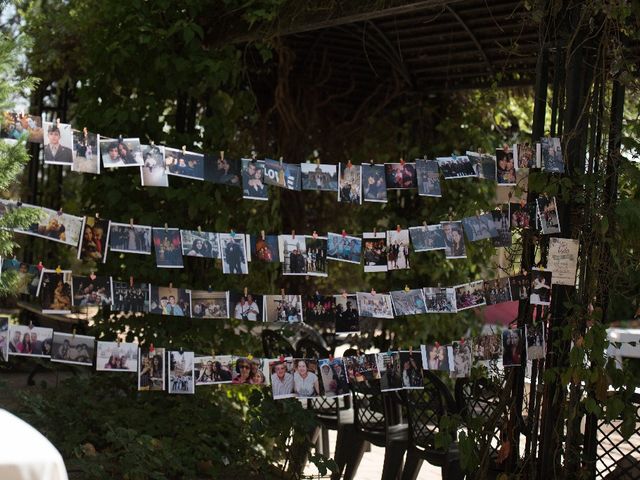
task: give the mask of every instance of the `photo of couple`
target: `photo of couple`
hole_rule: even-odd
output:
[[[449,361],[449,347],[442,345],[436,343],[436,344],[421,345],[421,351],[423,368],[426,370],[437,371],[444,371],[448,372],[450,370]]]
[[[384,164],[385,169],[386,185],[386,189],[409,189],[417,187],[416,167],[414,163],[402,162],[398,163],[388,163]]]
[[[342,358],[334,358],[332,359],[321,359],[318,363],[320,372],[320,376],[325,397],[330,398],[347,395],[350,393],[349,384]]]
[[[43,128],[47,133],[44,137],[44,163],[49,164],[66,165],[73,166],[73,134],[71,125],[67,124],[44,121]]]
[[[228,292],[217,292],[202,290],[192,290],[191,292],[192,318],[230,318],[229,311],[229,305]]]
[[[101,138],[99,143],[102,161],[104,168],[134,167],[144,165],[141,144],[139,138],[126,138],[118,140],[108,139]]]
[[[470,339],[457,341],[452,342],[451,349],[453,359],[451,373],[451,378],[465,378],[470,377],[472,361],[472,343]]]
[[[2,263],[2,272],[15,272],[17,277],[16,292],[19,295],[36,295],[40,280],[40,273],[36,265],[31,265],[27,263],[18,261],[17,259],[5,259]]]
[[[217,356],[197,356],[194,360],[194,375],[196,386],[206,385],[225,384],[231,383],[232,377],[232,373],[234,362],[234,357],[230,355],[219,355]]]
[[[496,148],[497,174],[497,181],[498,185],[512,186],[517,184],[516,177],[516,170],[514,160],[513,151],[507,144],[502,148]]]
[[[137,343],[118,342],[108,341],[97,341],[96,366],[96,371],[117,372],[136,372],[137,370],[139,348]]]
[[[282,264],[282,271],[283,275],[302,275],[323,276],[327,276],[327,241],[325,237],[316,237],[300,235],[278,235],[279,254]]]
[[[411,242],[415,252],[422,252],[445,249],[445,240],[443,228],[441,224],[434,225],[425,225],[421,227],[410,227],[409,230]]]
[[[80,244],[78,251],[78,259],[87,262],[94,262],[99,263],[104,262],[108,240],[105,235],[109,232],[109,220],[92,217],[84,217],[83,226],[81,231]]]
[[[240,179],[241,165],[240,160],[236,159],[226,159],[222,150],[219,156],[205,154],[204,165],[204,169],[205,179],[214,183],[225,185],[241,187]]]
[[[256,385],[263,385],[268,384],[268,375],[265,374],[264,365],[264,361],[259,359],[252,359],[245,357],[233,357],[235,366],[231,371],[232,373],[232,378],[231,383],[235,385],[247,384]]]
[[[217,233],[198,231],[186,230],[180,230],[180,236],[182,248],[182,255],[189,256],[211,258],[220,258],[219,236]]]
[[[409,254],[409,246],[410,242],[408,229],[390,230],[387,233],[387,262],[388,270],[410,269]]]
[[[557,207],[556,202],[556,198],[554,197],[549,198],[544,196],[538,198],[536,203],[537,215],[540,225],[543,234],[551,234],[560,233],[561,231]]]
[[[357,333],[360,331],[359,316],[357,305],[357,299],[356,295],[350,295],[344,294],[335,296],[336,305],[335,308],[335,334],[346,334]]]
[[[361,164],[362,172],[362,191],[364,201],[375,202],[387,202],[387,192],[385,172],[385,166],[383,165],[370,163],[370,164]]]
[[[150,300],[149,305],[150,309],[150,313],[159,315],[172,316],[178,316],[191,317],[191,302],[190,291],[182,288],[165,287],[161,287],[150,285]]]
[[[150,349],[145,347],[140,349],[138,357],[138,391],[164,391],[166,374],[165,369],[165,348],[158,348]]]
[[[537,157],[533,147],[527,142],[526,143],[514,145],[514,157],[517,158],[517,169],[527,169],[539,167]]]
[[[115,252],[144,254],[151,255],[151,243],[152,227],[148,226],[110,222],[107,237],[109,244],[109,249]]]
[[[51,361],[70,364],[88,366],[93,366],[93,359],[95,347],[95,338],[91,336],[87,336],[54,332],[53,336],[52,345]]]
[[[5,316],[0,316],[0,361],[8,362],[9,344],[9,317]]]
[[[471,151],[467,151],[466,154],[470,160],[477,177],[495,182],[497,181],[497,166],[496,157],[492,155],[479,153]]]
[[[353,165],[349,162],[348,164],[338,163],[339,186],[338,195],[338,202],[345,203],[356,204],[358,205],[362,203],[361,183],[362,173],[361,166],[357,166]]]
[[[543,305],[547,306],[551,304],[552,281],[552,271],[533,268],[531,272],[530,303],[534,305]]]
[[[264,305],[263,307],[264,297],[261,295],[255,295],[248,293],[242,294],[235,292],[229,292],[229,301],[233,318],[245,321],[260,322],[264,321]]]
[[[464,241],[462,221],[448,221],[446,222],[441,222],[443,230],[445,242],[445,257],[451,259],[462,258],[466,258],[466,247]]]
[[[501,336],[498,334],[489,334],[485,335],[481,335],[475,338],[472,347],[473,356],[474,360],[487,362],[490,361],[496,361],[501,358],[502,350],[502,345]]]
[[[145,187],[168,187],[169,183],[167,170],[165,162],[165,147],[153,145],[141,145],[143,161],[145,163],[140,167],[141,177],[141,185]]]
[[[153,240],[157,268],[183,268],[183,264],[181,238],[180,230],[176,228],[159,228],[153,227]]]
[[[264,161],[243,158],[241,175],[242,179],[243,198],[247,199],[260,200],[264,201],[268,200],[268,190],[267,185],[265,182],[265,172]]]
[[[438,166],[438,162],[436,160],[416,159],[416,169],[418,193],[421,196],[441,197],[442,195]]]
[[[166,147],[165,150],[165,163],[168,175],[171,175],[199,180],[204,180],[204,155],[202,154]]]
[[[71,309],[73,305],[72,286],[72,272],[69,270],[55,271],[57,270],[42,269],[38,290],[36,294],[40,299],[43,313],[66,314],[71,313]]]
[[[345,234],[328,233],[327,242],[327,258],[331,260],[361,264],[362,241],[359,237],[349,236]]]
[[[540,141],[540,147],[542,162],[542,167],[544,171],[556,173],[564,173],[565,169],[560,138],[554,137],[543,137]]]

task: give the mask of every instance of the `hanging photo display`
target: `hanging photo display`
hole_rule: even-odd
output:
[[[326,260],[327,244],[326,237],[317,237],[291,234],[293,235],[281,235],[278,237],[279,249],[279,255],[282,265],[282,271],[283,275],[298,275],[327,276],[327,264]]]
[[[99,144],[102,161],[104,168],[137,167],[144,165],[140,140],[137,138],[126,138],[117,140],[104,138],[100,138]]]
[[[485,335],[481,335],[475,338],[472,345],[473,357],[475,361],[494,362],[500,359],[502,355],[502,338],[500,334],[489,334]]]
[[[294,164],[284,163],[280,161],[269,159],[265,159],[264,167],[265,173],[265,183],[290,190],[299,191],[301,190],[301,169],[300,165]]]
[[[328,398],[333,398],[348,395],[350,394],[349,382],[344,367],[342,358],[335,358],[331,359],[320,359],[318,363],[319,367],[321,383],[324,392],[324,396]]]
[[[549,240],[549,249],[547,257],[547,269],[553,272],[553,283],[559,285],[575,286],[579,248],[579,240],[575,239],[568,239],[551,237]]]
[[[305,237],[306,250],[307,275],[318,276],[328,276],[327,253],[327,238],[314,235]]]
[[[424,386],[422,357],[421,353],[415,352],[413,350],[405,351],[399,351],[399,358],[402,371],[402,385],[404,389],[417,389],[422,390]]]
[[[150,226],[110,222],[107,237],[109,244],[109,250],[116,252],[129,253],[134,253],[147,255],[151,255],[151,241],[152,227]]]
[[[98,341],[96,353],[96,370],[110,372],[125,372],[132,373],[137,372],[139,348],[138,344],[134,343],[105,341]]]
[[[518,329],[510,329],[502,331],[503,363],[503,367],[518,366],[522,363],[523,346],[522,329],[516,328]]]
[[[52,349],[53,329],[49,328],[26,325],[9,325],[9,355],[39,357],[50,357]]]
[[[233,314],[233,318],[245,321],[258,321],[260,322],[265,321],[264,316],[264,296],[260,295],[256,295],[249,293],[242,294],[234,292],[230,292],[229,297],[230,313]]]
[[[409,252],[410,251],[409,246],[410,242],[408,229],[387,230],[387,262],[388,270],[410,269]]]
[[[99,307],[111,310],[112,298],[111,278],[104,276],[97,276],[93,275],[87,276],[78,276],[74,275],[72,278],[73,282],[73,302],[74,306],[79,308],[86,307]]]
[[[423,289],[427,313],[456,313],[456,293],[454,288],[427,287]]]
[[[494,221],[492,213],[487,213],[464,218],[463,217],[462,223],[467,239],[472,242],[497,237],[498,233],[495,227]]]
[[[525,325],[526,341],[526,354],[528,360],[544,360],[546,353],[545,332],[544,323],[540,322],[535,325]]]
[[[267,185],[265,182],[265,172],[264,161],[242,158],[242,168],[241,172],[243,193],[243,198],[248,199],[265,201],[268,200],[268,192]]]
[[[289,358],[282,360],[273,360],[269,362],[269,371],[271,382],[273,400],[274,399],[290,398],[295,396],[293,383],[294,365],[293,359]]]
[[[194,376],[196,386],[223,384],[230,384],[232,380],[232,373],[234,366],[234,358],[230,355],[220,355],[216,356],[196,356],[194,359]]]
[[[132,278],[129,282],[125,282],[112,280],[112,296],[113,302],[112,307],[112,311],[130,313],[150,312],[149,303],[150,286],[148,283],[134,282]]]
[[[21,295],[29,295],[36,296],[37,291],[40,281],[40,272],[37,266],[33,265],[13,259],[7,259],[2,262],[2,271],[7,271],[16,272],[17,280],[15,293]]]
[[[43,143],[43,134],[42,121],[40,116],[24,114],[15,112],[3,111],[0,126],[0,137],[16,140],[26,137],[27,141],[34,143]]]
[[[535,204],[526,204],[524,201],[520,203],[509,203],[510,219],[510,225],[511,229],[518,228],[524,229],[533,227],[532,220],[535,216],[536,206]]]
[[[321,295],[317,293],[312,295],[303,295],[302,298],[304,307],[303,316],[306,320],[307,323],[328,322],[332,324],[335,323],[336,305],[336,300],[334,295]]]
[[[307,162],[300,164],[302,189],[305,190],[338,192],[338,177],[337,166],[335,165],[312,163]]]
[[[220,250],[219,235],[216,233],[199,231],[185,230],[180,230],[180,241],[182,248],[182,255],[186,256],[212,258],[220,258]]]
[[[0,361],[8,362],[9,344],[9,317],[4,316],[0,316]]]
[[[470,160],[478,178],[485,179],[490,181],[497,182],[497,176],[496,157],[492,155],[468,151],[465,153]]]
[[[408,163],[403,161],[399,163],[388,163],[384,164],[385,172],[386,188],[391,190],[396,189],[408,189],[417,188],[417,176],[415,163]]]
[[[82,131],[73,131],[73,164],[71,170],[79,173],[96,174],[100,174],[99,138],[99,135],[89,132],[85,129]]]
[[[480,279],[479,281],[473,282],[455,287],[456,303],[456,309],[458,312],[464,310],[481,306],[486,304],[483,290],[484,282]]]
[[[143,164],[140,168],[141,178],[141,185],[145,187],[169,187],[168,171],[165,159],[165,147],[153,145],[141,145]]]
[[[359,318],[359,314],[357,306],[357,299],[356,295],[351,295],[344,294],[342,295],[334,295],[336,305],[335,322],[335,333],[348,334],[359,333],[360,329]]]
[[[278,262],[280,261],[278,242],[278,235],[250,235],[251,249],[251,256],[252,260],[256,260],[267,263]]]
[[[87,336],[54,332],[52,339],[52,344],[51,361],[70,364],[86,366],[92,367],[95,348],[95,338],[91,336]]]
[[[513,146],[514,156],[517,160],[516,165],[518,170],[535,168],[539,166],[536,156],[536,152],[533,146],[527,142],[525,143],[517,144]]]
[[[176,228],[157,228],[153,227],[153,241],[156,260],[156,264],[158,268],[183,268],[183,264],[181,238],[180,230]]]
[[[204,172],[205,180],[218,184],[232,186],[241,187],[241,161],[238,159],[233,159],[225,158],[224,152],[220,152],[219,156],[205,154],[204,163]]]
[[[443,174],[445,179],[451,179],[473,177],[477,177],[477,174],[470,159],[466,156],[452,156],[450,157],[437,157],[438,165]]]
[[[542,160],[542,169],[545,171],[555,173],[564,173],[565,169],[564,161],[560,139],[556,137],[542,137],[539,144],[540,152],[540,156]]]
[[[443,250],[446,248],[443,228],[441,224],[431,225],[426,225],[425,221],[425,225],[420,227],[410,227],[409,230],[411,242],[415,252],[423,252],[437,250]]]
[[[416,167],[417,185],[419,196],[441,197],[442,195],[438,165],[437,160],[416,159],[415,163]]]
[[[392,291],[391,290],[390,295],[392,299],[394,311],[396,316],[402,316],[423,314],[427,312],[424,296],[422,289],[404,289],[406,290]]]
[[[138,356],[138,391],[165,391],[165,386],[166,373],[165,366],[165,348],[141,347]]]
[[[483,286],[484,296],[487,305],[493,305],[512,301],[512,297],[510,281],[510,277],[504,277],[499,279],[484,281]]]
[[[248,274],[248,261],[246,241],[245,235],[241,234],[234,234],[220,233],[219,235],[223,272],[225,274]]]
[[[78,259],[88,262],[92,261],[97,263],[104,262],[106,257],[106,251],[109,240],[109,220],[88,216],[83,219],[83,225],[81,229],[80,244],[78,251]]]
[[[377,354],[377,361],[379,366],[380,378],[380,388],[381,392],[402,390],[403,388],[400,356],[399,352],[387,352]]]
[[[168,175],[176,176],[198,180],[204,180],[204,155],[202,154],[188,151],[184,148],[180,150],[173,148],[165,147],[165,163]]]
[[[451,259],[466,258],[466,247],[464,241],[462,221],[448,221],[446,222],[441,222],[445,241],[445,257]]]
[[[362,164],[362,188],[363,200],[369,202],[387,202],[387,193],[385,177],[385,166],[380,164],[372,164]]]
[[[549,270],[545,270],[533,268],[531,272],[530,301],[531,304],[536,305],[543,305],[548,306],[551,302],[552,280],[552,272]]]
[[[354,356],[343,357],[344,366],[346,370],[348,381],[351,383],[358,383],[364,381],[372,381],[380,379],[380,375],[377,354],[373,353]]]
[[[449,360],[449,353],[447,345],[434,344],[422,345],[421,346],[422,365],[425,370],[438,371],[450,371]]]
[[[452,342],[450,349],[452,360],[450,360],[451,374],[451,378],[465,378],[470,377],[472,361],[472,346],[471,341],[467,339],[467,340],[456,341]]]
[[[168,384],[168,394],[195,394],[194,352],[173,351],[167,351],[169,371]]]
[[[265,321],[277,323],[301,323],[304,321],[303,316],[303,309],[302,300],[300,295],[264,295],[265,311]]]
[[[324,392],[321,387],[318,368],[318,361],[315,359],[301,358],[293,358],[293,392],[296,397],[301,398],[313,398],[323,396]]]
[[[516,170],[514,160],[513,150],[505,145],[505,148],[496,148],[497,174],[497,182],[498,186],[513,186],[517,184],[516,179]]]
[[[389,294],[362,292],[357,292],[356,295],[359,315],[363,317],[380,318],[394,318],[391,297]]]
[[[149,290],[149,312],[153,314],[173,316],[182,316],[187,317],[191,316],[191,300],[190,291],[182,288],[164,287],[150,285]]]
[[[72,288],[72,272],[69,270],[56,270],[42,269],[40,279],[38,290],[36,294],[40,299],[43,313],[66,314],[70,313],[73,305]]]
[[[357,165],[339,163],[338,166],[339,186],[338,195],[338,201],[344,203],[348,203],[360,205],[362,202],[362,169],[361,165]]]
[[[231,318],[229,310],[229,296],[228,292],[218,292],[203,290],[191,290],[191,304],[192,308],[191,315],[192,318],[207,318],[220,319]]]
[[[493,226],[497,232],[496,236],[492,237],[492,245],[497,248],[500,247],[508,247],[512,245],[512,238],[510,222],[510,217],[509,204],[505,204],[500,206],[491,212],[493,222]]]
[[[537,198],[536,205],[537,217],[540,223],[540,227],[543,234],[553,234],[561,232],[556,202],[556,198],[554,197],[549,198],[545,196]]]
[[[528,300],[530,295],[530,289],[531,281],[527,275],[522,274],[510,277],[509,279],[510,288],[513,300]]]
[[[388,270],[386,234],[385,232],[366,232],[361,236],[363,237],[364,249],[363,255],[364,261],[364,272],[383,272]]]
[[[50,122],[45,121],[42,126],[46,133],[43,140],[44,146],[44,164],[66,165],[73,166],[73,134],[71,125],[62,123]]]
[[[350,236],[345,233],[341,234],[331,233],[327,233],[327,259],[343,262],[361,264],[362,248],[362,239],[354,236]]]

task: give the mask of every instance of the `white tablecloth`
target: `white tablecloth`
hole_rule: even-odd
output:
[[[24,421],[5,410],[0,409],[0,461],[0,480],[68,480],[67,474],[62,457],[55,447],[39,432]]]

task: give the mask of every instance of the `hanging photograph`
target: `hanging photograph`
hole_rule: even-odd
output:
[[[362,170],[360,165],[356,166],[350,163],[346,164],[339,163],[338,166],[339,184],[338,197],[338,201],[343,203],[360,204],[362,203],[362,193],[361,186]]]
[[[471,340],[470,339],[462,341],[454,341],[451,346],[452,358],[452,362],[450,362],[451,367],[451,378],[465,378],[469,377],[471,372],[472,358],[471,352],[472,348]]]
[[[318,361],[320,376],[325,398],[333,398],[348,395],[350,395],[349,383],[343,363],[343,360],[340,356],[339,358],[327,359],[322,359]]]
[[[472,351],[474,360],[487,362],[489,361],[494,362],[500,359],[502,355],[502,338],[500,334],[488,334],[486,335],[481,335],[475,338],[472,345]]]
[[[510,219],[510,228],[520,228],[524,229],[532,227],[532,217],[533,219],[532,210],[535,216],[535,205],[529,205],[523,202],[521,203],[509,203]]]
[[[40,280],[40,272],[37,266],[33,265],[13,259],[5,259],[2,263],[2,272],[16,272],[17,280],[15,293],[21,295],[30,295],[35,296],[37,291]]]
[[[328,233],[327,259],[332,260],[359,264],[361,263],[362,249],[362,238],[351,236],[344,234]]]
[[[183,268],[183,264],[181,238],[180,230],[176,228],[161,228],[153,227],[153,241],[156,260],[156,264],[158,268]]]
[[[198,153],[167,147],[165,147],[165,163],[168,175],[170,175],[199,180],[204,180],[204,155]]]
[[[478,281],[454,287],[456,294],[456,309],[458,312],[463,310],[480,306],[487,304],[483,293],[483,280]]]
[[[133,343],[109,341],[98,341],[96,353],[96,370],[110,372],[128,372],[132,373],[137,371],[139,347],[137,343]]]
[[[340,295],[335,295],[335,334],[351,334],[360,332],[359,315],[357,307],[357,299],[356,295],[351,295],[344,294]]]
[[[398,230],[391,230],[387,231],[387,263],[389,271],[403,269],[410,269],[409,252],[410,251],[409,246],[410,242],[408,229],[402,229]]]
[[[555,196],[550,198],[543,196],[538,198],[536,204],[538,220],[539,220],[541,229],[543,234],[553,234],[560,233],[561,231],[557,207]]]
[[[52,342],[51,361],[56,362],[92,367],[95,348],[95,338],[91,336],[54,332]]]
[[[75,307],[100,307],[111,310],[112,298],[111,277],[105,276],[78,276],[74,275],[72,279],[73,281],[73,303]]]
[[[308,398],[321,397],[323,393],[320,383],[318,367],[318,363],[317,359],[293,358],[293,393],[299,398]]]
[[[129,224],[110,222],[107,238],[109,242],[109,250],[115,252],[132,253],[151,255],[151,244],[152,226]]]
[[[531,281],[527,275],[518,275],[509,277],[510,288],[513,301],[514,300],[528,300],[530,295],[530,287]]]
[[[542,167],[543,171],[555,173],[564,173],[565,169],[564,161],[560,139],[556,137],[543,137],[540,141],[540,148],[542,163]]]
[[[93,262],[100,263],[104,262],[108,242],[109,224],[109,220],[92,217],[84,217],[81,233],[78,252],[78,259],[87,262]]]
[[[456,313],[456,293],[454,288],[426,287],[423,290],[427,313]]]
[[[99,143],[103,166],[105,168],[134,167],[144,165],[140,140],[137,138],[126,138],[119,140],[100,138]]]
[[[205,154],[204,163],[204,176],[205,180],[218,184],[240,187],[241,185],[241,162],[237,159],[225,158],[222,151],[220,156],[211,155]]]
[[[169,374],[168,383],[168,394],[195,394],[194,352],[178,351],[168,351]]]
[[[165,369],[165,348],[159,348],[149,349],[141,346],[138,357],[138,391],[164,391],[166,374]]]
[[[223,272],[225,274],[248,274],[248,262],[246,242],[246,238],[244,234],[236,234],[220,233],[219,235]]]
[[[44,136],[44,164],[51,164],[64,165],[73,166],[73,134],[71,125],[62,123],[50,122],[44,121],[43,128],[46,133]]]
[[[265,175],[264,180],[267,185],[272,185],[290,190],[299,191],[301,190],[301,173],[300,166],[296,164],[284,163],[277,160],[265,159],[264,164]]]
[[[117,312],[134,313],[149,312],[149,284],[130,281],[131,282],[125,282],[112,280],[112,296],[113,302],[111,310]]]
[[[250,235],[251,249],[251,256],[252,260],[257,260],[261,262],[271,263],[280,261],[278,243],[278,235]]]
[[[234,366],[234,358],[230,355],[220,355],[216,356],[196,356],[194,360],[194,370],[195,386],[222,384],[227,384],[231,383],[232,377],[232,373]]]
[[[265,321],[276,323],[288,323],[290,324],[303,322],[303,309],[302,300],[300,295],[264,295],[265,313]]]
[[[48,328],[24,325],[9,325],[9,355],[40,357],[50,357],[52,349],[53,329]]]
[[[386,185],[386,189],[408,189],[417,188],[417,179],[415,163],[399,162],[401,163],[388,163],[384,164],[385,169]]]
[[[367,381],[380,380],[380,374],[377,359],[377,354],[373,353],[354,356],[343,357],[344,366],[346,371],[349,382],[352,383]]]
[[[436,344],[421,345],[422,366],[425,370],[438,371],[450,371],[448,346],[444,345]]]
[[[486,213],[484,214],[463,218],[462,223],[467,239],[472,242],[496,237],[498,233],[495,226],[492,213]]]
[[[380,375],[380,388],[381,392],[390,391],[394,391],[403,389],[401,365],[399,352],[386,352],[377,354],[377,358]]]
[[[308,260],[307,243],[307,238],[303,235],[278,235],[279,254],[282,264],[282,271],[283,275],[307,275]]]
[[[387,257],[387,253],[386,232],[364,232],[363,235],[364,251],[363,255],[364,261],[364,272],[384,272],[388,270]]]
[[[153,145],[141,145],[143,164],[140,168],[141,178],[141,185],[145,187],[169,187],[168,170],[165,161],[165,147]]]
[[[231,291],[229,295],[230,312],[235,319],[246,321],[264,321],[264,296],[248,293],[245,295]]]
[[[242,179],[243,197],[245,199],[261,200],[264,201],[268,200],[268,189],[265,180],[264,161],[248,159],[243,158],[241,175]]]
[[[99,135],[89,132],[85,130],[83,131],[73,131],[73,160],[72,171],[91,174],[100,174]]]
[[[497,176],[496,157],[488,154],[485,154],[469,151],[465,153],[472,163],[473,168],[478,178],[489,180],[495,182],[497,181]]]
[[[545,334],[544,323],[540,322],[535,325],[525,325],[526,341],[526,354],[528,360],[541,360],[545,359],[546,353]]]
[[[216,292],[204,290],[192,290],[191,293],[192,318],[213,318],[222,319],[231,318],[229,312],[229,303],[228,292]]]
[[[359,314],[362,317],[381,318],[394,319],[391,297],[389,294],[385,294],[364,292],[357,292],[356,295]]]
[[[451,259],[462,258],[466,258],[466,249],[464,241],[462,221],[448,221],[446,222],[441,222],[442,227],[445,240],[445,257]]]
[[[24,114],[15,112],[5,111],[2,114],[2,121],[0,125],[0,137],[17,140],[25,136],[29,142],[36,143],[43,143],[43,134],[42,121],[40,116]]]
[[[272,391],[273,400],[295,397],[293,381],[294,366],[292,358],[281,360],[273,360],[269,362],[269,369]]]
[[[498,236],[492,237],[492,245],[495,247],[508,247],[512,245],[512,236],[510,227],[510,219],[509,204],[505,204],[494,210],[491,213],[493,224]]]
[[[510,282],[510,278],[507,277],[485,281],[483,285],[484,295],[487,305],[493,305],[512,301]]]
[[[405,289],[407,290],[391,291],[390,293],[392,300],[394,309],[396,316],[417,315],[427,313],[423,291],[420,289]]]
[[[410,227],[409,230],[411,242],[413,246],[414,252],[422,252],[445,249],[445,239],[442,225],[438,224],[434,225],[426,225],[419,227]]]
[[[440,197],[442,196],[438,166],[438,162],[436,160],[416,159],[416,170],[418,194],[421,196]]]
[[[59,274],[56,270],[42,269],[40,279],[37,295],[40,299],[43,313],[62,314],[69,314],[73,305],[72,292],[72,272],[69,270],[61,270]]]
[[[153,314],[172,316],[191,317],[191,302],[190,291],[182,288],[162,287],[151,285],[150,288],[149,312]]]
[[[329,323],[333,325],[335,323],[336,303],[335,295],[322,295],[318,293],[311,295],[302,295],[303,305],[303,316],[306,320],[307,323]]]
[[[513,150],[507,147],[507,148],[496,148],[497,174],[497,182],[499,186],[511,186],[516,185],[516,172],[513,154]]]
[[[516,164],[518,170],[525,169],[536,168],[537,164],[536,159],[536,153],[534,147],[527,142],[523,143],[514,145],[514,156],[517,160]]]
[[[302,180],[302,190],[321,191],[325,191],[338,192],[338,179],[337,166],[328,164],[306,163],[300,164]]]
[[[477,177],[477,174],[470,159],[466,156],[457,156],[453,157],[437,157],[436,159],[445,179],[451,179],[473,177]]]
[[[180,239],[182,247],[182,255],[187,256],[211,258],[220,258],[220,252],[219,235],[216,233],[199,231],[185,230],[180,230]]]
[[[306,264],[307,262],[306,271],[307,275],[316,276],[328,276],[327,261],[327,238],[318,236],[307,236],[305,241],[306,245]]]
[[[8,362],[9,344],[9,317],[5,316],[0,316],[0,361]]]
[[[385,176],[385,166],[380,164],[372,164],[362,164],[362,192],[364,201],[373,202],[387,202],[387,194]]]
[[[411,350],[408,351],[402,351],[398,352],[400,357],[400,363],[402,370],[402,385],[404,389],[424,389],[422,357],[421,353],[415,352]]]
[[[547,269],[553,272],[553,280],[554,284],[559,285],[575,286],[576,282],[577,265],[579,253],[580,243],[579,239],[569,239],[553,237],[549,239],[549,248],[547,258]]]
[[[543,305],[547,306],[551,304],[552,281],[552,272],[549,270],[545,270],[533,268],[531,272],[530,301],[530,303],[534,305]]]
[[[522,330],[518,328],[519,329],[509,329],[502,332],[503,367],[516,366],[521,365],[522,361],[523,345]]]

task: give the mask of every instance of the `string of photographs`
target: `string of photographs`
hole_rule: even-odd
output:
[[[0,359],[8,361],[9,356],[49,358],[53,362],[92,367],[101,372],[124,373],[137,373],[138,391],[166,391],[170,394],[195,394],[195,388],[214,385],[254,385],[271,386],[273,399],[296,398],[338,397],[350,394],[350,386],[365,381],[380,381],[381,391],[423,388],[423,370],[446,372],[453,378],[467,378],[474,363],[505,368],[526,365],[526,361],[546,358],[545,328],[543,323],[516,329],[505,330],[500,334],[482,335],[473,339],[462,339],[447,345],[433,344],[420,346],[419,351],[403,350],[334,358],[295,358],[282,356],[276,359],[264,359],[232,355],[196,355],[193,351],[174,350],[117,341],[96,341],[95,337],[58,332],[52,329],[30,325],[10,325],[8,317],[0,317]]]
[[[496,182],[498,185],[515,186],[517,171],[538,168],[554,173],[564,173],[564,161],[559,137],[545,137],[535,144],[524,143],[495,149],[495,155],[468,151],[463,155],[452,155],[433,159],[417,159],[413,162],[374,163],[355,165],[350,162],[335,164],[309,163],[296,164],[270,159],[258,160],[255,155],[250,158],[230,159],[221,151],[219,155],[195,152],[153,144],[143,144],[139,138],[109,138],[83,130],[74,130],[70,124],[42,121],[41,117],[13,112],[3,112],[0,122],[0,138],[16,139],[24,137],[30,142],[44,144],[44,163],[70,166],[72,171],[94,174],[101,174],[101,168],[108,169],[133,167],[140,172],[141,184],[145,187],[168,187],[170,175],[242,188],[244,199],[268,200],[268,185],[296,191],[306,190],[333,192],[339,202],[358,204],[365,202],[387,202],[388,190],[417,189],[420,196],[441,197],[440,172],[445,180],[474,177]]]
[[[365,232],[360,235],[328,232],[325,236],[296,234],[276,235],[208,232],[202,231],[134,224],[132,219],[127,223],[119,223],[95,216],[77,216],[41,207],[0,199],[0,218],[5,212],[18,208],[26,207],[40,210],[40,220],[25,229],[14,229],[18,232],[62,243],[78,249],[78,258],[88,263],[105,263],[110,252],[150,255],[154,252],[157,268],[184,268],[183,256],[220,259],[224,274],[249,274],[249,262],[267,263],[280,262],[283,275],[327,276],[329,261],[363,264],[364,272],[378,272],[411,269],[412,253],[442,251],[447,259],[467,258],[465,236],[468,242],[491,240],[494,247],[507,247],[512,245],[512,229],[539,228],[543,234],[561,233],[556,198],[541,196],[534,203],[506,203],[495,210],[456,220],[443,221],[429,226],[425,221],[421,226],[382,231]]]

